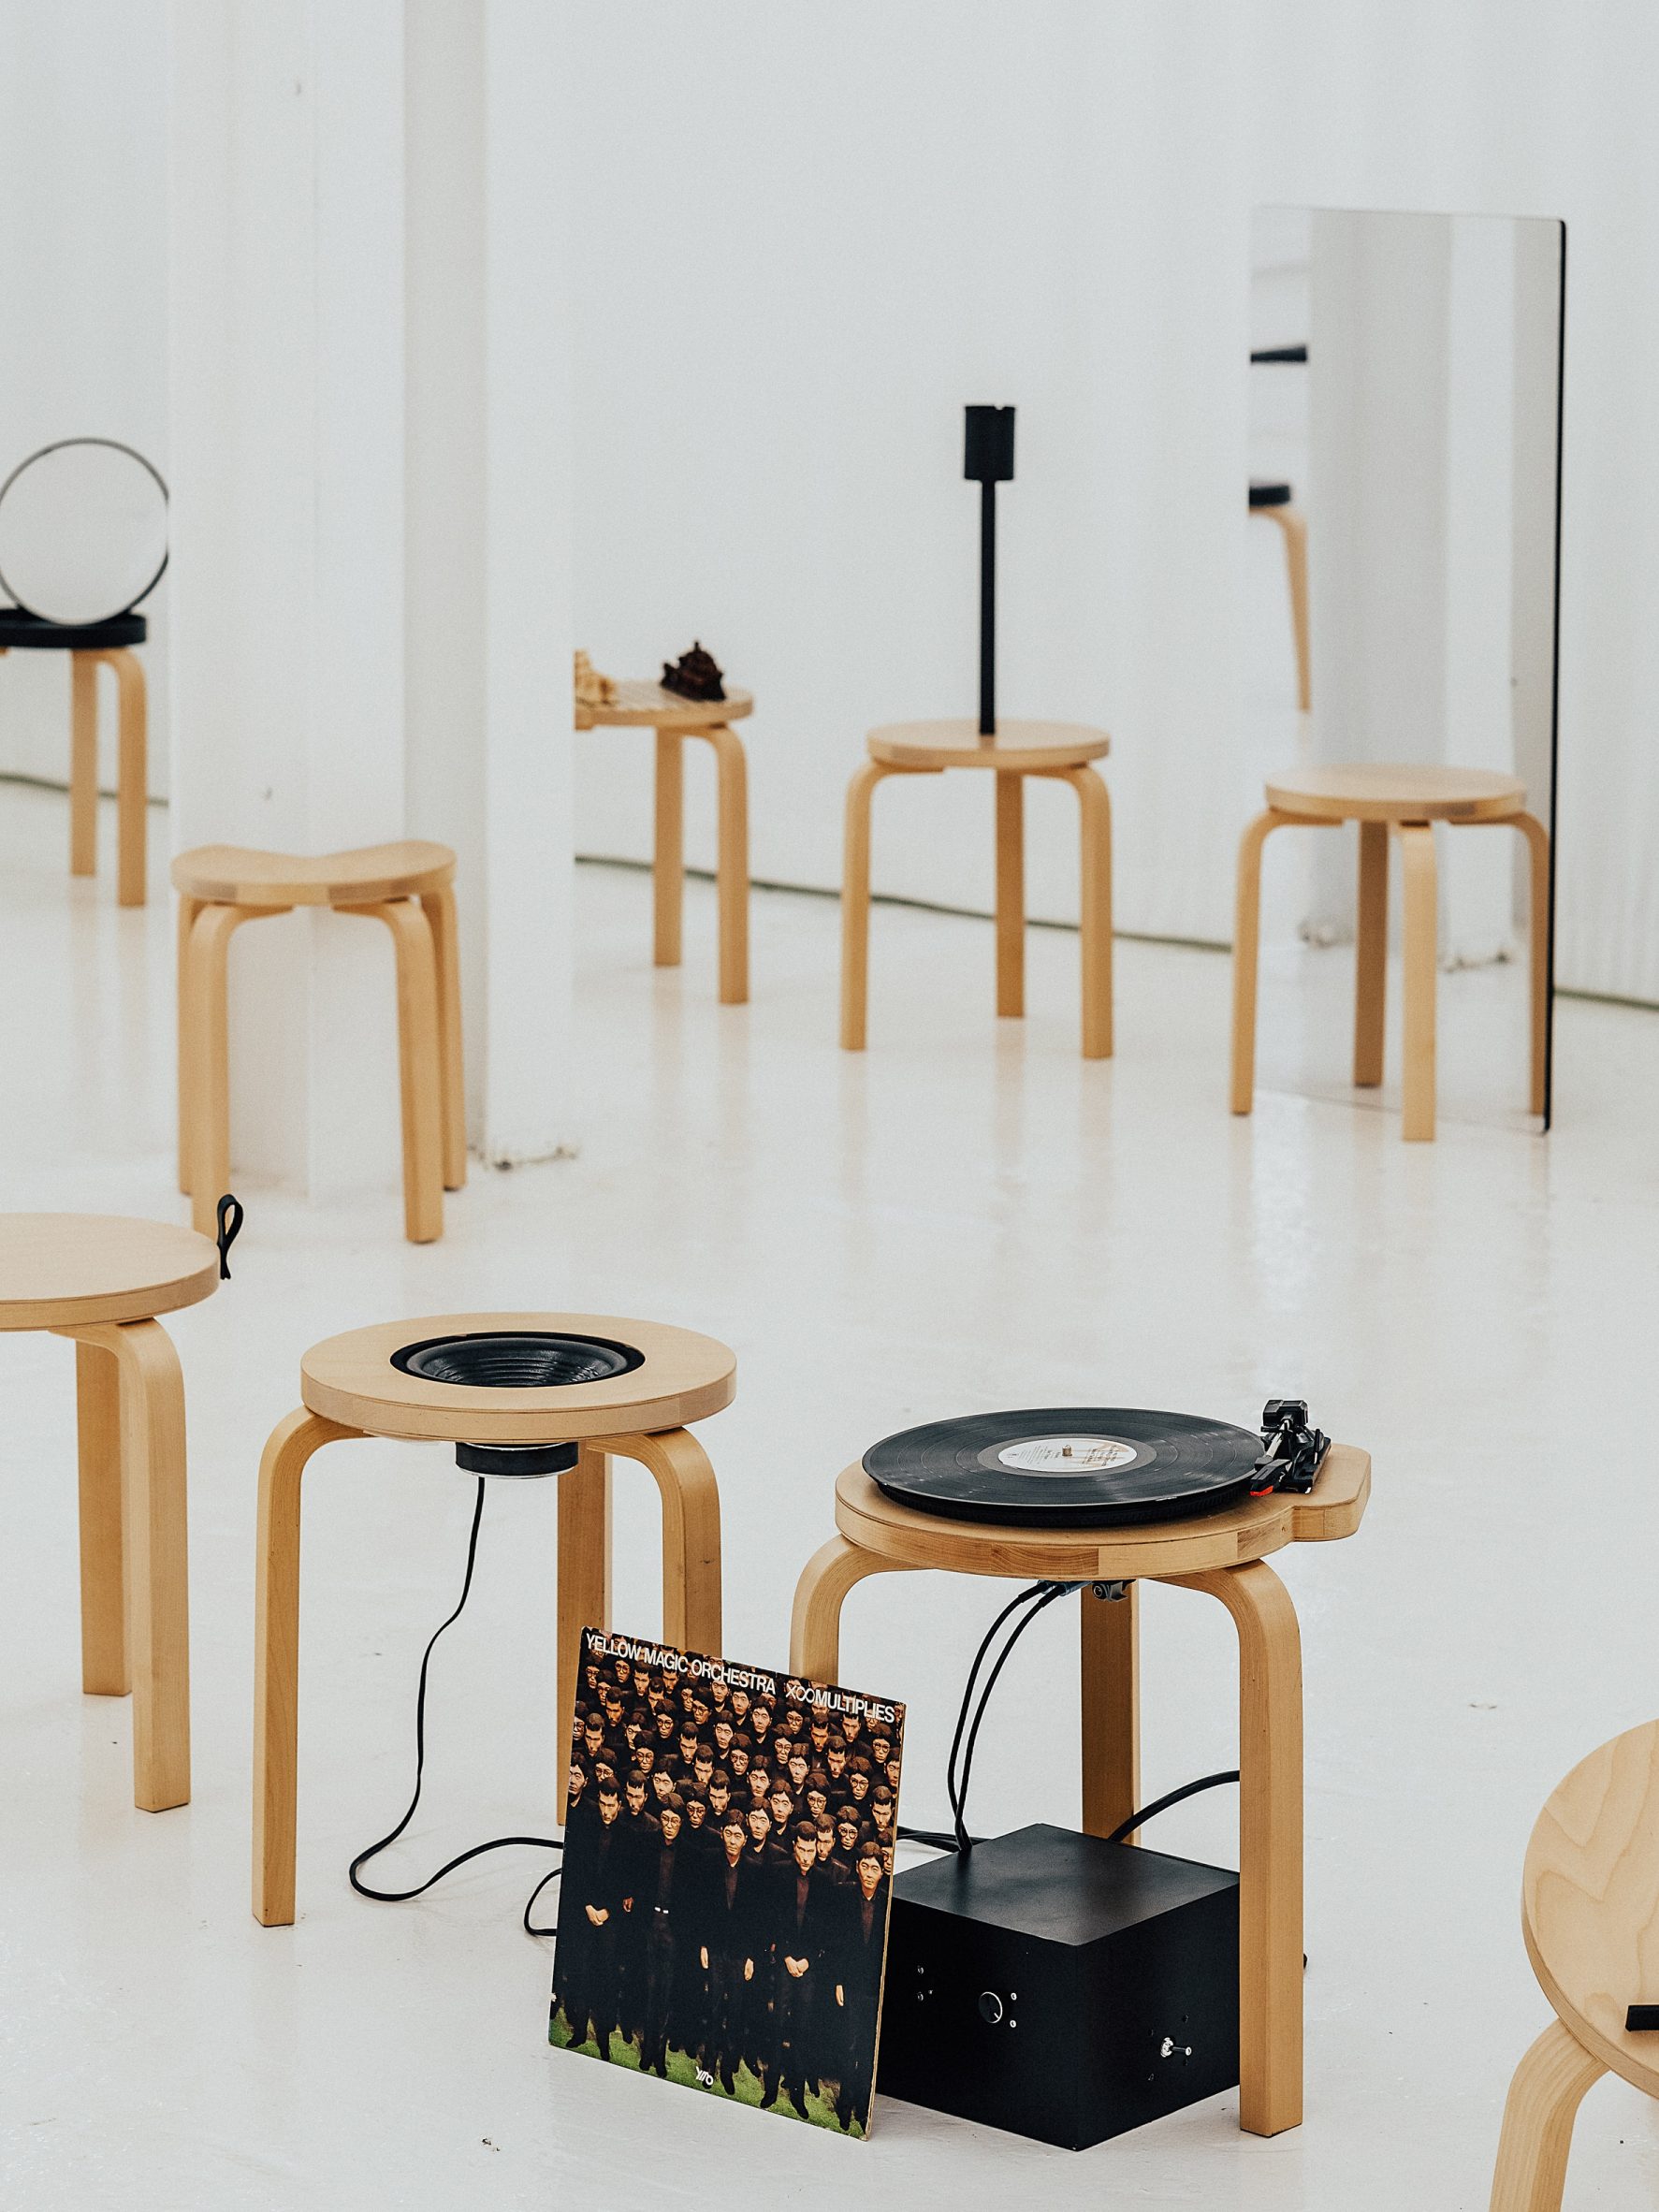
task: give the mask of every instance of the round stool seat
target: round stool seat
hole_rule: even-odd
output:
[[[171,879],[176,889],[186,895],[210,904],[285,910],[293,907],[371,904],[438,892],[453,882],[457,855],[446,846],[423,840],[405,840],[312,857],[222,845],[203,846],[180,854],[172,863]]]
[[[1659,2039],[1652,2031],[1628,2033],[1623,2023],[1630,2003],[1659,2004],[1659,1722],[1652,1721],[1607,1741],[1571,1771],[1550,1795],[1535,1826],[1524,1859],[1521,1923],[1528,1954],[1545,1996],[1577,2042],[1609,2069],[1650,2096],[1659,2096]]]
[[[526,1445],[670,1430],[697,1420],[729,1404],[735,1390],[735,1357],[728,1347],[703,1334],[658,1323],[594,1315],[512,1313],[442,1316],[377,1325],[342,1334],[313,1346],[301,1360],[301,1393],[306,1407],[326,1419],[373,1435],[475,1444]],[[540,1387],[449,1384],[394,1365],[394,1356],[436,1339],[482,1334],[520,1336],[543,1333],[595,1339],[639,1356],[623,1371],[594,1381]]]
[[[1109,733],[1091,726],[1063,721],[1000,720],[995,735],[982,738],[972,717],[880,725],[868,733],[866,742],[870,759],[887,765],[924,769],[983,768],[1034,772],[1080,766],[1105,755],[1111,749]]]
[[[1124,1580],[1200,1573],[1260,1559],[1295,1541],[1337,1539],[1354,1533],[1362,1518],[1370,1490],[1370,1456],[1362,1449],[1332,1443],[1308,1494],[1274,1493],[1188,1521],[1067,1529],[1031,1528],[955,1519],[905,1505],[882,1492],[857,1461],[843,1471],[836,1484],[836,1521],[842,1536],[859,1550],[909,1566],[1026,1579],[1070,1580]]]
[[[753,710],[753,694],[734,687],[722,700],[704,701],[690,699],[649,679],[618,679],[616,683],[616,700],[602,704],[578,703],[575,712],[577,727],[612,726],[652,726],[666,733],[696,731],[720,726],[749,716]]]
[[[1291,502],[1292,488],[1288,483],[1252,479],[1248,488],[1248,503],[1251,510],[1286,506]]]
[[[16,1214],[0,1215],[0,1331],[43,1331],[82,1323],[118,1323],[150,1318],[199,1302],[213,1293],[220,1281],[218,1246],[206,1236],[179,1226],[136,1218],[72,1214]]]
[[[135,611],[103,620],[83,624],[56,624],[18,608],[0,606],[0,649],[76,650],[113,649],[143,643],[148,635],[146,616]]]
[[[1420,822],[1440,820],[1464,822],[1505,819],[1524,810],[1527,790],[1521,779],[1490,771],[1430,764],[1366,764],[1308,767],[1281,773],[1266,782],[1267,804],[1276,811],[1317,820]]]

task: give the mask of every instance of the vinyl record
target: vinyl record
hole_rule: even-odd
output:
[[[1247,1494],[1263,1445],[1259,1433],[1180,1413],[1119,1408],[1069,1407],[997,1412],[930,1423],[886,1437],[864,1454],[864,1469],[885,1493],[909,1506],[954,1518],[1042,1527],[1142,1523],[1219,1511]]]

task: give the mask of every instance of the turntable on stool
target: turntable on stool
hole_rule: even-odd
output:
[[[924,1512],[1031,1527],[1129,1525],[1192,1518],[1277,1489],[1310,1490],[1330,1440],[1308,1427],[1306,1402],[1273,1399],[1264,1409],[1261,1434],[1186,1414],[1123,1408],[1047,1408],[995,1412],[925,1424],[883,1439],[864,1454],[864,1469],[888,1496]]]
[[[856,1583],[875,1573],[924,1569],[1081,1584],[1083,1829],[1105,1841],[1140,1807],[1137,1582],[1155,1579],[1215,1596],[1231,1616],[1239,1639],[1240,1872],[1238,1877],[1240,2127],[1268,2136],[1301,2123],[1302,2050],[1302,1761],[1300,1636],[1293,1603],[1266,1556],[1295,1542],[1342,1539],[1358,1530],[1370,1490],[1369,1455],[1312,1430],[1302,1401],[1272,1401],[1259,1435],[1215,1422],[1097,1407],[979,1416],[888,1439],[844,1471],[836,1485],[836,1535],[808,1562],[796,1589],[790,1663],[801,1676],[838,1680],[840,1608]],[[1166,1466],[1186,1502],[1159,1517],[1156,1496],[1126,1511],[1122,1494],[1079,1499],[1074,1486],[1110,1477],[1144,1486]],[[1009,1511],[992,1495],[997,1520],[987,1524],[982,1479],[1024,1478],[1056,1506]],[[930,1466],[975,1496],[894,1494],[893,1483],[924,1484]]]

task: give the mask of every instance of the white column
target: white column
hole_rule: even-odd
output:
[[[449,0],[224,0],[209,10],[173,0],[170,65],[170,397],[174,499],[174,837],[321,852],[414,834],[457,847],[474,1143],[498,1159],[556,1151],[568,999],[568,574],[557,240],[564,211],[546,120],[559,106],[553,10]],[[239,1169],[326,1193],[398,1183],[394,975],[386,934],[356,919],[312,913],[244,928],[232,947],[233,1154]]]
[[[470,1116],[475,1145],[495,1163],[547,1157],[568,1142],[572,872],[569,376],[563,133],[549,124],[569,96],[561,10],[538,0],[408,0],[408,189],[407,648],[411,831],[452,842],[461,854]]]

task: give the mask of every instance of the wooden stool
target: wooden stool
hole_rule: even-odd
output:
[[[185,1804],[190,1797],[189,1685],[185,1425],[182,1380],[175,1348],[156,1317],[211,1297],[221,1277],[215,1244],[190,1230],[145,1220],[69,1214],[0,1215],[0,1332],[39,1331],[75,1339],[78,1404],[82,1686],[88,1695],[134,1696],[134,1802],[152,1812]]]
[[[940,773],[951,768],[991,770],[996,776],[996,849],[997,1010],[998,1016],[1023,1016],[1025,937],[1023,778],[1039,775],[1068,782],[1077,792],[1081,813],[1083,1057],[1107,1057],[1113,1053],[1111,810],[1107,787],[1089,764],[1109,752],[1108,733],[1081,724],[1026,720],[1000,720],[995,736],[981,738],[974,720],[963,719],[885,725],[870,731],[866,741],[869,757],[850,782],[847,797],[842,912],[841,1046],[851,1052],[866,1046],[870,887],[871,798],[876,784],[888,776]]]
[[[1332,1445],[1310,1494],[1274,1494],[1201,1519],[1138,1527],[1035,1530],[952,1520],[902,1506],[880,1492],[857,1463],[842,1473],[835,1488],[838,1535],[815,1554],[801,1577],[794,1598],[791,1664],[794,1673],[827,1682],[839,1680],[839,1616],[847,1594],[865,1576],[900,1569],[934,1568],[966,1574],[1103,1583],[1156,1579],[1207,1593],[1231,1615],[1240,1640],[1240,2126],[1268,2135],[1301,2124],[1302,2105],[1302,1762],[1300,1636],[1291,1597],[1264,1557],[1289,1543],[1347,1537],[1360,1524],[1370,1491],[1370,1456],[1355,1448]],[[1133,1587],[1116,1602],[1082,1592],[1083,1828],[1105,1838],[1139,1806],[1138,1609]]]
[[[1491,2201],[1492,2212],[1556,2212],[1561,2204],[1574,2119],[1584,2092],[1609,2070],[1651,2097],[1659,2097],[1659,2033],[1626,2030],[1627,2007],[1659,2003],[1659,1721],[1638,1726],[1608,1741],[1570,1772],[1550,1795],[1534,1828],[1524,1861],[1521,1920],[1528,1958],[1557,2017],[1523,2056],[1513,2077],[1506,2106]]]
[[[266,1446],[259,1477],[253,1912],[268,1927],[294,1920],[301,1477],[310,1457],[326,1443],[368,1435],[512,1447],[573,1442],[579,1446],[575,1466],[559,1478],[557,1609],[560,1810],[565,1805],[564,1754],[574,1715],[582,1628],[610,1625],[609,1459],[623,1456],[648,1467],[661,1492],[663,1533],[663,1638],[671,1644],[718,1655],[721,1637],[720,1518],[717,1484],[706,1453],[685,1426],[729,1404],[735,1390],[735,1356],[717,1341],[684,1330],[632,1319],[579,1315],[499,1314],[430,1317],[357,1330],[312,1347],[300,1363],[302,1406],[277,1425]],[[644,1356],[631,1370],[605,1380],[558,1387],[475,1388],[423,1378],[393,1366],[393,1354],[440,1337],[485,1332],[575,1334],[631,1348]]]
[[[1284,537],[1298,681],[1298,707],[1305,714],[1311,706],[1311,655],[1310,651],[1306,518],[1294,504],[1292,487],[1288,483],[1251,479],[1248,488],[1248,511],[1263,515],[1280,528]]]
[[[443,1234],[443,1192],[464,1186],[467,1157],[458,930],[453,888],[455,854],[444,845],[410,840],[312,858],[222,846],[200,847],[176,857],[170,873],[180,897],[178,947],[179,1177],[199,1230],[211,1227],[218,1198],[230,1179],[226,962],[230,935],[243,923],[309,905],[381,920],[392,933],[397,963],[405,1231],[411,1243],[431,1242]]]
[[[1435,1123],[1435,1003],[1438,949],[1436,868],[1432,823],[1507,824],[1523,834],[1530,847],[1531,1028],[1530,1111],[1544,1113],[1549,980],[1550,838],[1545,827],[1527,810],[1524,783],[1493,772],[1429,765],[1357,764],[1312,767],[1281,775],[1266,784],[1267,809],[1244,832],[1239,860],[1233,982],[1231,1110],[1248,1114],[1253,1104],[1261,850],[1268,835],[1284,825],[1318,826],[1355,821],[1360,824],[1354,1084],[1362,1088],[1382,1082],[1388,937],[1388,848],[1390,832],[1400,843],[1404,881],[1404,1139],[1432,1141]]]
[[[718,781],[718,884],[720,943],[720,1002],[744,1004],[749,998],[748,901],[749,892],[747,773],[744,745],[728,724],[753,713],[753,694],[734,689],[722,702],[693,702],[649,680],[618,680],[614,703],[576,705],[575,727],[651,726],[656,732],[654,891],[654,964],[667,968],[680,965],[683,898],[683,738],[692,736],[707,741],[715,751]]]
[[[135,611],[97,623],[71,626],[50,623],[14,607],[0,608],[0,656],[12,649],[69,651],[71,667],[70,874],[93,877],[96,872],[98,776],[97,749],[97,668],[107,664],[115,674],[118,696],[117,805],[118,808],[118,903],[124,907],[146,904],[147,692],[142,664],[130,648],[147,638],[147,618]]]

